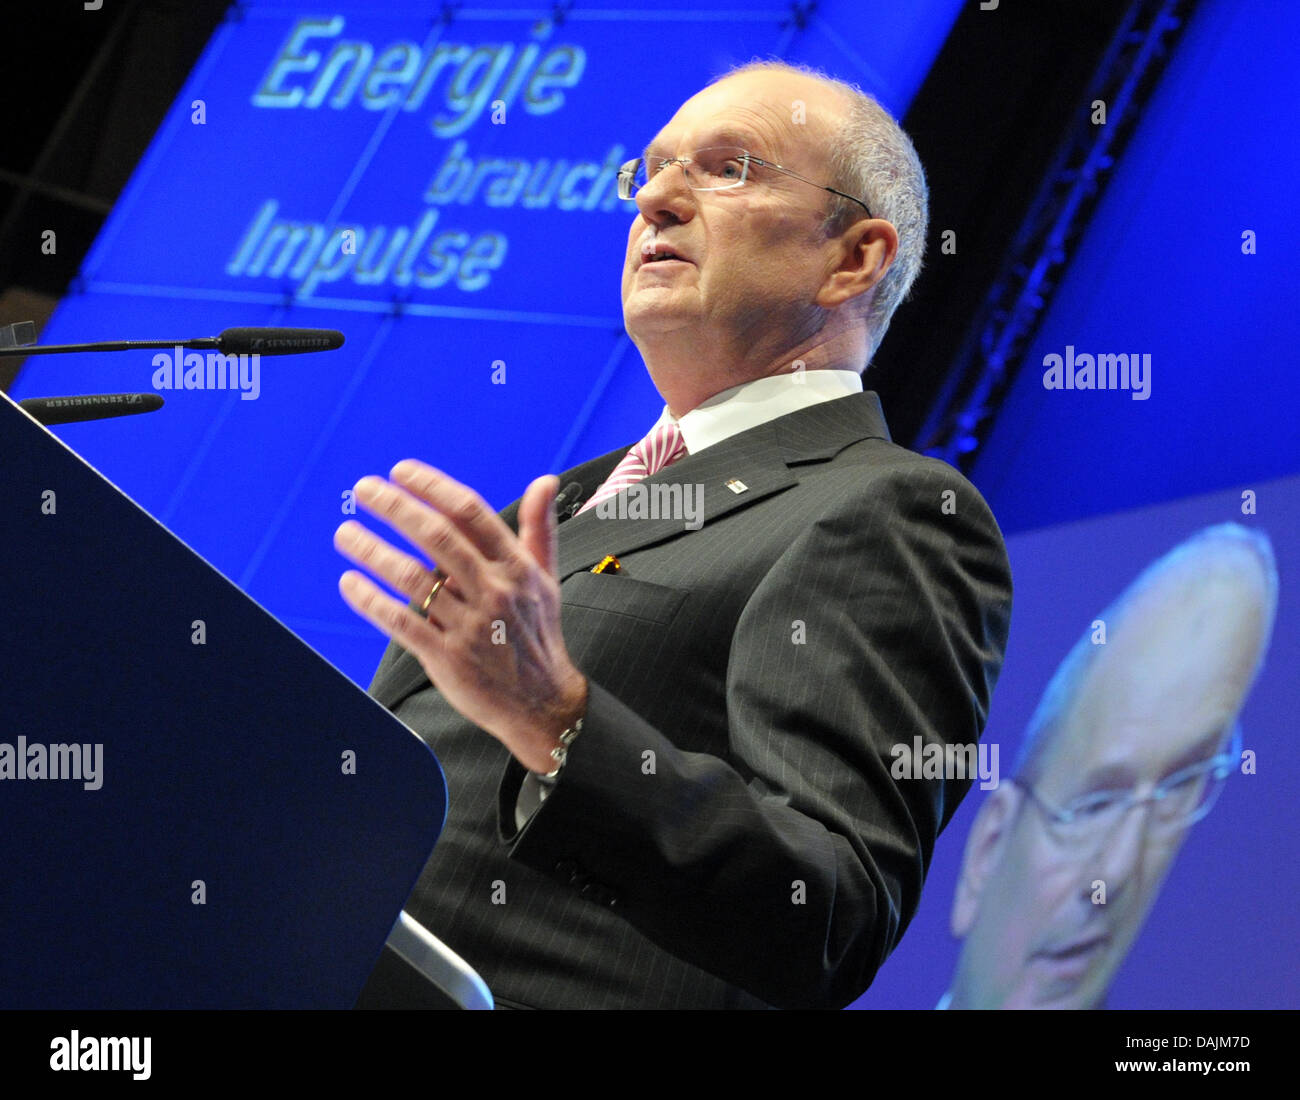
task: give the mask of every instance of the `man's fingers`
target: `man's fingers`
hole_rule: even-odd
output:
[[[392,480],[445,516],[481,554],[491,560],[503,560],[513,553],[513,535],[509,528],[477,493],[432,467],[417,460],[410,459],[397,463],[389,473]]]
[[[356,498],[367,510],[397,530],[422,551],[447,575],[458,577],[466,590],[480,585],[479,564],[483,557],[451,518],[431,509],[400,486],[391,484],[380,477],[363,477],[355,486]]]
[[[554,500],[559,488],[559,479],[553,475],[547,475],[533,481],[528,487],[521,501],[519,512],[519,538],[543,570],[551,577],[558,573],[558,524],[554,515]]]
[[[434,573],[417,559],[393,547],[355,520],[348,520],[335,531],[334,545],[340,553],[409,598],[422,599],[427,596],[435,581]],[[457,587],[448,582],[440,589],[439,597],[448,600],[463,601]]]
[[[340,577],[339,590],[345,601],[359,614],[386,635],[414,654],[431,656],[435,659],[442,654],[442,631],[436,622],[422,618],[400,601],[393,599],[360,572],[349,570]]]

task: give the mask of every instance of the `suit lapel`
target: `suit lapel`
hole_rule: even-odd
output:
[[[890,438],[876,393],[868,391],[811,406],[745,431],[694,455],[688,455],[641,483],[646,486],[682,486],[680,499],[698,501],[703,527],[736,510],[750,507],[798,483],[797,466],[828,460],[851,443],[868,438]],[[618,556],[691,534],[682,515],[642,518],[603,516],[609,510],[598,507],[563,522],[559,532],[559,580],[595,565],[606,553]],[[389,709],[428,682],[422,666],[407,652],[392,642],[383,657],[369,692]],[[561,488],[574,480],[583,486],[583,500],[590,498],[628,451],[630,444],[560,474]],[[517,532],[518,500],[502,511],[502,518]],[[741,492],[728,487],[728,482],[738,483]]]
[[[649,546],[683,537],[692,531],[686,524],[706,526],[732,511],[747,507],[797,483],[780,454],[771,447],[770,436],[759,429],[741,434],[749,438],[734,437],[695,455],[688,455],[629,490],[620,516],[618,496],[573,518],[562,526],[559,553],[559,576],[562,581],[577,571],[589,569],[608,553],[619,557]],[[634,494],[643,494],[642,501],[673,501],[687,506],[688,513],[640,515],[625,507]],[[726,486],[730,480],[742,491],[736,492]]]

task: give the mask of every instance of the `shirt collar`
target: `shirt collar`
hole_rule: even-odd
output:
[[[754,379],[720,392],[676,420],[689,454],[694,454],[739,433],[785,415],[817,404],[863,391],[861,375],[857,371],[818,369]],[[671,422],[673,418],[666,405],[654,427]]]

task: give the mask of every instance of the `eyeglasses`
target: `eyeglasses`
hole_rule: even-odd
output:
[[[1143,783],[1132,789],[1093,791],[1074,799],[1064,807],[1055,807],[1038,795],[1030,785],[1017,778],[1009,780],[1024,791],[1047,820],[1049,834],[1062,846],[1097,844],[1111,835],[1132,808],[1152,803],[1151,836],[1163,839],[1175,835],[1208,815],[1219,797],[1227,777],[1235,768],[1240,758],[1241,731],[1239,726],[1234,728],[1231,747],[1225,752],[1172,774],[1157,784]]]
[[[865,202],[850,195],[808,179],[791,170],[760,158],[739,147],[721,146],[701,149],[685,156],[664,158],[660,157],[635,158],[624,163],[619,170],[617,180],[619,198],[629,200],[655,176],[673,164],[681,164],[689,188],[698,191],[714,191],[740,187],[747,182],[751,164],[779,172],[860,205],[869,217],[874,217]]]

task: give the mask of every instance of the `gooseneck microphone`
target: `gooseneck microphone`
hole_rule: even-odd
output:
[[[215,338],[217,350],[228,355],[242,354],[277,355],[307,353],[339,349],[344,343],[343,333],[333,330],[313,329],[240,327],[225,329]]]
[[[17,404],[45,426],[124,416],[155,411],[165,403],[158,393],[109,393],[58,397],[32,398],[20,400]]]
[[[296,354],[335,350],[344,345],[344,335],[336,330],[271,327],[238,327],[225,329],[215,337],[192,338],[187,340],[126,340],[57,345],[19,344],[17,335],[20,331],[25,335],[35,330],[30,321],[0,329],[0,357],[97,352],[167,349],[209,350],[228,356],[252,355],[265,356]],[[116,393],[25,399],[18,404],[42,424],[51,425],[151,412],[163,407],[163,399],[157,393]]]
[[[335,330],[269,327],[261,328],[239,327],[224,330],[215,337],[192,338],[187,340],[129,340],[60,345],[36,345],[0,347],[0,356],[21,356],[86,352],[99,352],[183,348],[193,350],[213,350],[228,355],[244,354],[275,355],[306,353],[339,349],[344,343],[344,334]]]

